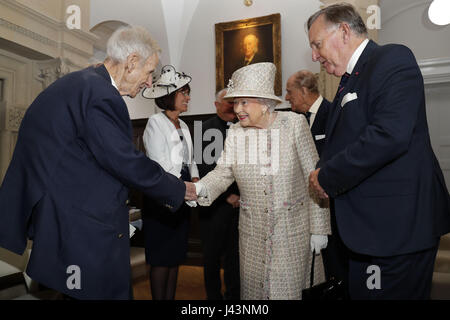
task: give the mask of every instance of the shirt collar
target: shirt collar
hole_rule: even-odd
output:
[[[365,39],[358,47],[354,52],[350,59],[348,64],[347,67],[347,72],[348,74],[352,74],[353,70],[356,65],[358,60],[365,48],[369,41],[369,39]]]
[[[309,110],[312,114],[316,114],[317,113],[320,106],[323,100],[323,98],[320,94],[319,96],[316,100],[311,106]]]
[[[119,90],[112,76],[110,76],[112,85],[119,91]]]

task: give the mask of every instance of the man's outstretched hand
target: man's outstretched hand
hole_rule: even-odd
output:
[[[194,200],[194,201],[197,200],[196,188],[194,184],[191,182],[187,182],[185,181],[186,188],[186,192],[185,197],[184,199],[189,201]]]

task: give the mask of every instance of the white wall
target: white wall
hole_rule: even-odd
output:
[[[215,89],[215,23],[231,21],[267,15],[280,12],[281,18],[281,49],[283,96],[285,92],[285,83],[288,77],[297,70],[306,68],[315,72],[319,72],[319,66],[311,61],[310,51],[304,25],[307,18],[319,8],[320,2],[315,0],[301,1],[283,0],[279,1],[267,0],[258,0],[250,7],[243,6],[243,1],[237,0],[233,1],[201,0],[197,9],[188,32],[184,47],[181,65],[187,73],[192,75],[193,79],[192,97],[190,114],[209,113],[214,113],[215,109],[213,105]]]
[[[215,0],[174,0],[179,6],[171,5],[169,13],[164,11],[167,5],[163,6],[160,2],[169,0],[126,0],[126,8],[122,0],[96,0],[91,2],[91,27],[106,20],[118,20],[126,23],[143,25],[148,28],[159,43],[163,51],[161,65],[172,63],[179,69],[192,76],[191,88],[192,92],[190,109],[186,114],[202,114],[216,112],[213,105],[215,90],[215,33],[214,24],[218,23],[262,16],[277,13],[281,13],[282,72],[283,97],[285,93],[285,83],[288,77],[297,70],[306,68],[314,72],[319,72],[319,66],[311,61],[310,52],[304,25],[307,18],[319,8],[320,4],[319,0],[305,0],[301,1],[285,0],[256,0],[251,7],[246,7],[241,0],[229,0],[225,1]],[[141,98],[135,101],[127,100],[131,118],[145,118],[153,113],[153,108],[146,99]],[[172,39],[168,42],[168,33]],[[148,15],[141,14],[148,11]],[[179,7],[183,5],[181,12]]]
[[[378,35],[380,44],[393,43],[400,43],[406,45],[412,50],[418,61],[422,66],[425,82],[426,106],[427,117],[433,149],[439,161],[448,187],[450,187],[450,128],[448,124],[450,120],[450,110],[449,106],[450,92],[450,65],[449,61],[450,55],[450,25],[444,26],[437,26],[432,24],[428,17],[428,10],[431,0],[414,1],[406,0],[380,0],[381,14],[381,28]]]
[[[408,0],[380,0],[381,14],[381,29],[378,34],[379,44],[396,43],[400,43],[409,47],[413,52],[418,60],[433,58],[450,57],[450,25],[444,26],[437,26],[431,23],[428,17],[428,10],[431,0],[414,1]]]
[[[150,31],[153,37],[159,44],[162,50],[162,55],[159,67],[170,62],[168,52],[168,39],[166,31],[162,5],[160,0],[129,0],[125,1],[119,0],[96,0],[91,2],[90,27],[91,28],[104,21],[115,20],[124,22],[128,24],[145,26]],[[124,98],[129,110],[131,120],[132,119],[146,118],[155,112],[156,107],[153,100],[144,99],[140,95],[133,99],[126,97]]]

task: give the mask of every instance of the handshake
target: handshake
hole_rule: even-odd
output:
[[[204,197],[207,195],[204,187],[202,183],[197,182],[193,183],[194,182],[186,182],[185,180],[186,190],[185,199],[187,204],[192,207],[196,207],[197,205],[196,201],[199,197],[197,196]]]
[[[197,191],[194,183],[185,181],[186,189],[185,197],[184,199],[188,201],[196,201],[197,199]]]

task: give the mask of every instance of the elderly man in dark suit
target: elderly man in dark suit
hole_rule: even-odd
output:
[[[159,47],[144,28],[128,26],[117,30],[108,41],[107,50],[108,56],[104,64],[68,74],[51,85],[38,96],[28,109],[22,122],[14,154],[0,190],[0,246],[22,255],[28,239],[34,241],[26,273],[36,281],[71,297],[79,299],[128,299],[130,295],[129,217],[126,202],[128,195],[128,187],[133,187],[156,199],[171,210],[175,210],[187,199],[195,199],[195,187],[167,173],[155,162],[136,150],[132,141],[132,127],[127,108],[122,96],[134,97],[145,87],[151,85],[153,72],[158,62]]]
[[[206,291],[208,300],[240,300],[240,290],[238,228],[240,198],[237,184],[233,183],[210,207],[199,207],[200,214],[199,216],[203,253],[204,278]],[[200,177],[204,177],[209,172],[215,168],[217,160],[221,155],[229,125],[236,121],[233,101],[223,99],[228,89],[223,89],[216,94],[215,108],[217,114],[202,124],[203,149],[203,159],[198,165]],[[220,271],[223,259],[225,294],[222,296]]]
[[[290,103],[292,111],[306,115],[319,156],[320,157],[326,136],[325,131],[327,119],[330,109],[330,102],[322,97],[319,93],[318,88],[318,84],[316,76],[311,72],[307,70],[301,70],[290,76],[287,82],[286,89],[287,93],[285,99]]]
[[[423,78],[413,54],[406,46],[392,44],[381,46],[367,39],[367,30],[360,16],[351,5],[340,4],[327,7],[312,15],[308,21],[309,38],[313,61],[319,61],[328,73],[342,77],[327,126],[327,138],[318,167],[310,176],[310,185],[323,198],[329,197],[334,203],[338,229],[342,239],[349,251],[349,283],[350,297],[354,299],[429,299],[433,269],[440,236],[450,231],[450,200],[442,172],[431,146],[426,117]]]

